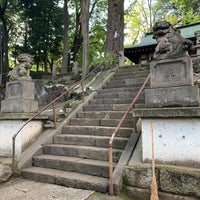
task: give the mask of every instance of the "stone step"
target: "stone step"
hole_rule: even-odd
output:
[[[97,160],[108,161],[109,159],[108,148],[99,147],[83,146],[66,145],[60,144],[48,144],[44,146],[43,147],[43,152],[44,154],[48,154],[62,156],[78,157],[88,159],[93,159]],[[113,161],[116,162],[118,161],[122,153],[122,150],[118,149],[113,149]]]
[[[133,94],[133,92],[137,93],[140,89],[140,87],[136,87],[132,88],[123,87],[121,88],[113,88],[103,89],[96,92],[99,94],[114,93],[121,93],[132,92]]]
[[[113,75],[110,79],[110,82],[117,80],[133,79],[137,79],[146,78],[148,76],[149,72],[148,73],[140,74],[133,74],[135,73],[126,74],[122,75],[124,74],[119,74],[117,75],[118,74]]]
[[[101,147],[108,148],[110,139],[110,137],[102,136],[81,135],[76,134],[76,135],[69,134],[71,135],[65,134],[59,134],[55,136],[54,135],[53,142],[55,144],[60,144],[73,145],[88,146]],[[120,149],[124,149],[128,140],[128,138],[120,137],[116,137],[113,144],[113,148]]]
[[[109,119],[121,119],[125,113],[126,112],[120,111],[99,111],[93,112],[87,111],[89,112],[84,111],[86,112],[78,112],[76,115],[77,118],[90,118],[94,119],[95,118],[99,118],[104,119],[102,118]],[[132,113],[129,113],[127,117],[127,119],[132,119],[133,117],[132,118]]]
[[[108,179],[106,178],[88,175],[83,174],[74,172],[70,172],[52,169],[43,168],[37,167],[29,167],[31,168],[23,169],[22,172],[22,176],[27,179],[32,179],[30,180],[36,181],[54,184],[60,185],[68,187],[83,189],[97,191],[95,192],[107,193],[108,189]]]
[[[120,80],[118,82],[118,80],[110,82],[107,82],[104,86],[103,88],[110,88],[111,86],[114,87],[118,87],[116,88],[121,87],[127,87],[131,86],[132,87],[137,87],[135,86],[141,87],[145,80],[144,81],[140,81],[136,79],[127,79],[123,80],[124,81]]]
[[[119,84],[129,84],[131,81],[131,84],[135,84],[142,83],[140,84],[144,83],[144,82],[146,79],[146,77],[142,77],[144,78],[131,78],[117,79],[111,79],[110,81],[105,84],[108,85],[114,84],[112,85]]]
[[[81,126],[100,126],[115,127],[117,126],[120,120],[121,119],[99,119],[83,118],[74,118],[70,119],[70,120],[68,124],[70,125]],[[127,119],[126,119],[122,125],[122,127],[131,127],[129,128],[133,127],[133,120]]]
[[[135,106],[135,108],[145,108],[145,103],[136,103]]]
[[[131,67],[123,67],[119,68],[117,73],[113,76],[107,84],[103,86],[102,90],[98,91],[97,95],[94,95],[94,99],[90,100],[88,105],[83,106],[83,111],[76,113],[76,117],[69,120],[62,128],[62,133],[54,135],[51,144],[46,144],[42,146],[43,155],[34,156],[33,161],[34,168],[32,167],[22,170],[23,177],[36,181],[51,183],[74,188],[93,190],[97,192],[106,193],[108,192],[109,163],[109,141],[119,122],[130,105],[143,83],[149,73],[149,69],[140,65],[136,65]],[[130,112],[116,135],[113,145],[113,155],[114,169],[119,160],[126,146],[130,143],[129,139],[134,131],[132,113]],[[140,105],[144,104],[144,91],[137,103]]]
[[[116,73],[111,77],[111,79],[114,78],[118,78],[116,79],[123,78],[121,79],[125,78],[129,78],[128,77],[132,78],[147,77],[150,72],[150,70],[146,70],[148,71],[138,72],[132,71],[128,72]]]
[[[110,177],[109,176],[109,164],[107,161],[103,161],[88,159],[74,157],[60,156],[50,155],[46,155],[42,154],[44,155],[35,156],[33,159],[34,166],[37,167],[47,168],[60,170],[72,172],[76,172],[84,174],[98,176],[106,178]],[[113,168],[115,167],[115,163],[113,163],[114,167]]]
[[[96,94],[92,97],[95,99],[103,99],[107,98],[114,99],[119,98],[119,94],[117,93],[108,93],[104,94]]]
[[[132,88],[139,87],[140,88],[142,86],[143,82],[142,83],[130,84],[121,84],[123,83],[117,84],[113,84],[107,85],[107,84],[102,87],[102,89],[106,89],[121,88]],[[146,85],[149,86],[149,84]]]
[[[135,66],[128,67],[130,66],[126,67],[122,67],[118,69],[116,73],[118,74],[119,72],[119,74],[124,73],[128,73],[134,71],[132,72],[138,73],[142,73],[146,71],[149,71],[150,70],[149,66],[142,67],[142,66],[137,67]]]
[[[64,125],[62,129],[62,134],[71,134],[94,135],[111,136],[115,129],[115,127],[91,126],[76,126]],[[135,130],[132,128],[121,127],[118,132],[117,136],[120,137],[130,137],[131,133]]]
[[[89,104],[92,105],[107,104],[131,104],[131,103],[136,95],[132,97],[129,97],[129,96],[124,99],[125,98],[106,98],[106,97],[102,99],[93,99],[89,101]],[[137,102],[142,103],[146,102],[145,101],[145,98],[142,96],[138,98]]]
[[[114,104],[112,105],[106,104],[104,105],[91,105],[83,106],[83,111],[126,111],[128,108],[130,104]]]
[[[124,100],[132,98],[130,99],[134,100],[133,99],[137,94],[139,92],[118,92],[120,93],[115,92],[114,94],[114,92],[112,93],[98,94],[94,95],[94,100],[99,99],[122,99],[119,101],[123,101],[124,98]],[[141,99],[142,97],[144,100],[145,95],[145,94],[146,93],[142,92],[139,98]],[[93,100],[89,101],[92,102],[92,101]],[[123,104],[125,103],[124,101]]]

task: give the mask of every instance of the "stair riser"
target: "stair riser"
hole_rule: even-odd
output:
[[[118,99],[107,98],[103,99],[94,99],[89,101],[89,104],[92,105],[101,105],[110,104],[108,105],[113,104],[131,104],[131,103],[133,100],[135,96],[133,97],[127,97],[126,99],[122,99],[122,97]],[[140,103],[144,103],[145,101],[144,96],[143,98],[142,96],[138,98],[137,102]]]
[[[113,75],[111,79],[110,80],[110,81],[117,80],[131,79],[135,79],[146,78],[148,76],[149,72],[149,71],[144,74],[140,73],[140,74],[129,73],[131,74],[126,73],[119,75],[121,74],[117,74]]]
[[[80,189],[93,190],[97,192],[104,193],[105,193],[108,191],[107,186],[101,185],[97,185],[93,183],[88,183],[83,181],[81,182],[77,180],[69,179],[71,178],[59,177],[54,177],[54,175],[49,175],[37,173],[25,172],[23,172],[23,177],[27,179],[32,179],[30,180],[37,181],[47,183],[55,184],[68,187],[76,188]]]
[[[132,101],[136,96],[137,94],[132,93],[131,95],[131,93],[128,95],[127,96],[124,92],[124,95],[120,93],[116,94],[118,93],[114,94],[107,94],[95,96],[96,97],[92,100],[88,102],[94,102],[96,100],[100,99],[101,101],[105,100],[103,101],[107,102],[112,100],[117,102],[113,102],[112,104],[120,104],[121,101],[121,104],[125,104],[125,101],[129,101],[132,102]],[[140,99],[144,101],[145,99],[144,94],[141,94],[141,96],[139,96],[138,100],[140,100]],[[118,103],[117,101],[118,99]]]
[[[138,84],[142,85],[146,79],[138,79],[140,80],[136,79],[125,79],[123,80],[114,80],[107,83],[106,84],[105,86],[109,86],[107,87],[112,86],[117,86],[120,85],[118,86],[125,85],[129,85]]]
[[[122,92],[126,92],[126,88],[121,88],[117,89],[113,88],[115,89],[105,89],[97,91],[97,95],[101,94],[110,93]],[[131,90],[133,91],[129,91],[132,92],[137,92],[135,91]]]
[[[69,178],[70,179],[62,178],[61,178],[56,181],[58,185],[62,185],[68,187],[76,188],[81,189],[90,190],[102,193],[107,193],[108,189],[107,186],[103,186],[98,184],[97,185],[93,183],[88,183],[83,181],[83,182],[79,180],[73,181]]]
[[[128,74],[129,75],[123,74],[114,75],[110,78],[109,82],[112,81],[110,82],[117,80],[133,79],[146,79],[147,75],[148,77],[149,71],[148,73],[142,74],[138,74],[136,75],[132,73]]]
[[[115,104],[113,105],[93,105],[83,106],[83,111],[126,111],[130,105],[131,104]]]
[[[84,174],[98,176],[108,178],[109,176],[109,167],[107,166],[90,165],[89,165],[85,163],[78,163],[67,161],[58,160],[50,159],[45,159],[37,158],[37,157],[33,159],[34,165],[35,166],[40,167],[49,168],[66,171],[82,173]]]
[[[137,88],[137,87],[133,88],[121,88],[107,89],[99,90],[98,93],[99,94],[114,93],[127,93],[125,92],[137,93],[139,91],[140,87]]]
[[[96,135],[107,136],[111,136],[114,131],[115,128],[113,127],[109,128],[101,127],[83,127],[75,126],[77,127],[69,126],[64,126],[62,132],[64,134],[74,134],[91,135]],[[131,134],[133,130],[134,129],[125,129],[121,128],[118,132],[118,136],[121,137],[129,137]]]
[[[44,154],[56,155],[65,156],[77,157],[84,158],[99,160],[108,161],[108,150],[100,150],[92,149],[94,150],[81,148],[70,147],[66,146],[67,147],[60,147],[44,146],[43,151]],[[121,154],[121,151],[116,151],[114,152],[113,153],[113,161],[116,162],[117,162]]]
[[[141,87],[143,83],[139,83],[135,84],[126,84],[128,85],[124,84],[120,84],[112,85],[113,84],[109,85],[106,85],[101,88],[103,89],[112,89],[117,88],[115,89],[120,88],[131,88],[138,87],[136,88],[140,87],[139,88]],[[150,86],[148,85],[147,85],[148,87]]]
[[[110,111],[106,112],[100,112],[96,111],[98,112],[83,112],[77,113],[76,117],[79,118],[99,118],[103,119],[101,118],[112,119],[121,119],[125,113],[126,112],[108,112]],[[129,113],[127,117],[127,119],[131,119],[133,118],[131,113]]]
[[[90,119],[77,118],[73,119],[70,119],[69,125],[82,126],[100,126],[115,127],[117,126],[120,120],[119,118],[118,120],[112,119]],[[125,120],[121,127],[128,127],[132,128],[133,126],[133,121],[128,119],[126,120]]]
[[[135,106],[135,108],[145,108],[145,103],[137,103]]]
[[[119,98],[119,94],[115,93],[116,94],[111,94],[107,93],[109,94],[98,94],[94,95],[94,99],[99,99],[110,98],[114,99],[112,98]]]
[[[128,83],[131,82],[133,84],[138,84],[138,83],[142,84],[146,79],[146,77],[142,78],[127,78],[129,77],[122,79],[115,79],[117,78],[109,79],[111,80],[107,83],[105,84],[108,85],[114,84],[112,85],[119,84],[123,84],[121,83],[125,84],[124,83],[126,84],[128,81]]]
[[[101,126],[116,127],[118,125],[119,121],[118,119],[118,121],[114,120],[116,121],[112,120],[108,120],[104,119],[106,120],[101,120]],[[133,127],[133,121],[131,120],[125,120],[121,126],[122,127],[134,128]]]
[[[120,69],[114,74],[115,76],[122,75],[122,76],[128,74],[126,75],[132,74],[136,74],[136,75],[140,74],[138,75],[148,73],[150,69],[148,68],[145,69]]]
[[[83,126],[100,126],[101,124],[101,120],[99,119],[91,119],[93,120],[83,119],[85,118],[81,119],[76,118],[74,119],[70,119],[69,123],[67,124],[74,126],[72,125]]]
[[[109,146],[109,142],[110,138],[96,138],[80,137],[65,136],[64,137],[62,136],[56,135],[53,140],[54,144],[78,145],[82,146],[86,146],[101,147],[108,148]],[[113,148],[120,149],[124,149],[126,145],[127,141],[126,139],[120,139],[116,138],[114,141],[113,146]]]

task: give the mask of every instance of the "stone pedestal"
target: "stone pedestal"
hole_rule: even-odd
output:
[[[12,138],[16,133],[17,130],[29,119],[34,115],[31,113],[2,113],[1,111],[0,116],[0,156],[5,157],[12,157]],[[48,118],[48,117],[49,116],[40,114],[40,115],[26,125],[20,132],[16,138],[15,149],[16,158],[19,159],[23,151],[29,147],[39,136],[43,131],[44,123]]]
[[[6,91],[5,98],[6,99],[1,102],[1,112],[16,112],[20,113],[20,112],[24,113],[28,112],[37,112],[38,110],[38,103],[35,99],[34,101],[34,82],[26,80],[17,80],[19,81],[15,81],[7,82],[6,87]]]
[[[182,57],[171,59],[160,60],[156,61],[152,61],[150,64],[150,72],[151,76],[150,83],[150,89],[145,89],[145,107],[163,107],[186,106],[199,106],[199,91],[198,87],[193,85],[193,70],[191,58],[188,56],[185,57]]]
[[[151,127],[152,122],[154,129],[154,135],[155,157],[156,163],[176,165],[194,167],[200,167],[200,147],[199,143],[200,137],[199,131],[200,127],[200,107],[178,107],[174,108],[157,108],[135,109],[133,111],[133,116],[141,118],[142,140],[142,162],[150,162],[152,158],[151,149],[152,142],[151,134],[152,136]]]

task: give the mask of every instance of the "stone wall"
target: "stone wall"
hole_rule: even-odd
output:
[[[160,200],[195,200],[200,199],[200,169],[187,168],[175,166],[167,166],[157,165],[156,168],[157,186],[158,184],[159,196]],[[151,165],[147,164],[136,164],[134,165],[128,165],[125,169],[123,178],[125,186],[125,190],[128,195],[132,197],[137,199],[148,200],[150,199],[151,192],[150,191],[152,179],[152,172]]]

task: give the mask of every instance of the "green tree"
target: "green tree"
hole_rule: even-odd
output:
[[[107,14],[106,9],[107,11],[107,5],[105,0],[90,0],[89,17],[89,42],[90,46],[89,50],[89,60],[91,60],[95,59],[100,56],[105,52],[105,42],[106,24]],[[70,1],[69,4],[69,9],[75,11],[70,14],[69,33],[69,46],[70,52],[73,52],[73,61],[77,61],[82,64],[82,58],[83,38],[81,22],[81,2],[80,0],[76,0],[74,1]]]
[[[199,0],[189,0],[191,1],[185,0],[172,0],[169,2],[173,5],[174,5],[175,12],[174,15],[176,16],[176,20],[175,23],[183,25],[190,23],[194,23],[199,21],[200,19],[200,11]]]
[[[11,1],[5,0],[0,0],[0,20],[2,25],[3,37],[3,56],[3,73],[7,74],[9,70],[9,61],[8,57],[9,47],[8,45],[11,38],[12,38],[10,32],[11,34],[11,31],[15,25],[15,17],[14,17],[17,11],[17,1],[15,0],[9,0]],[[14,39],[14,34],[13,37]]]
[[[149,12],[149,7],[145,5],[143,0],[141,1],[139,1],[135,0],[129,7],[126,11],[125,14],[125,26],[129,31],[129,37],[130,37],[132,42],[130,43],[133,45],[137,44],[140,40],[144,33],[150,31],[150,29],[153,24],[153,22],[154,16],[149,17],[150,13],[153,15],[154,13],[153,11]],[[151,22],[150,20],[151,18]]]
[[[68,53],[69,45],[68,41],[69,33],[68,35],[69,29],[69,17],[68,4],[68,0],[64,0],[64,5],[63,9],[64,13],[64,23],[63,40],[63,51],[62,66],[61,71],[62,73],[66,73],[67,71],[66,69],[68,65]]]
[[[59,58],[61,54],[61,47],[63,35],[62,36],[63,30],[63,19],[64,21],[63,13],[64,15],[62,8],[58,5],[59,1],[55,0],[42,0],[44,1],[36,0],[19,0],[23,6],[26,18],[27,18],[28,30],[28,37],[27,44],[24,44],[28,52],[34,54],[37,63],[42,62],[46,73],[51,70],[53,64],[55,60]]]

